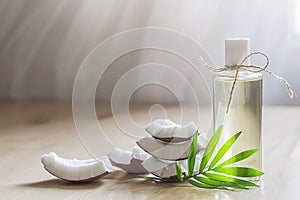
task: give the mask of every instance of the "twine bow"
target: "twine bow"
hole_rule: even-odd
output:
[[[230,93],[228,102],[226,110],[226,113],[228,113],[232,100],[233,96],[233,92],[238,78],[238,73],[241,71],[246,71],[255,73],[260,72],[265,72],[271,75],[285,84],[286,87],[290,98],[293,98],[294,94],[293,90],[291,89],[290,85],[287,80],[282,77],[279,76],[268,70],[266,69],[269,65],[269,59],[267,55],[261,52],[253,52],[248,55],[244,58],[240,64],[236,64],[228,66],[226,64],[225,66],[221,68],[213,67],[207,64],[201,56],[199,58],[203,64],[204,65],[209,69],[214,72],[234,71],[235,71],[235,74],[234,79]],[[243,63],[253,55],[259,55],[263,56],[266,60],[266,63],[264,67],[253,65],[244,65]]]

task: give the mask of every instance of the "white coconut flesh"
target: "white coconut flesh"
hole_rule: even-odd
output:
[[[143,166],[141,163],[145,160],[151,156],[148,154],[140,148],[136,146],[137,147],[134,147],[132,152],[128,151],[124,151],[115,147],[108,155],[109,158],[113,165],[124,170],[129,173],[146,173],[148,172]]]
[[[143,167],[149,172],[153,172],[161,169],[168,166],[169,165],[173,163],[174,162],[168,161],[163,161],[155,158],[151,156],[151,157],[146,160],[143,162],[142,163]]]
[[[154,175],[163,179],[177,179],[176,169],[175,167],[175,163],[172,163],[165,167],[156,171],[150,172]]]
[[[45,169],[51,174],[59,178],[70,181],[84,181],[93,180],[102,176],[114,170],[114,169],[109,160],[106,156],[96,159],[83,160],[71,159],[66,159],[59,157],[56,153],[52,152],[53,153],[45,154],[41,157],[41,161],[43,164]]]
[[[197,128],[193,122],[191,122],[183,126],[177,124],[168,119],[158,119],[153,121],[144,129],[149,133],[149,134],[155,138],[168,143],[174,143],[181,142],[187,140],[188,140],[197,132]]]
[[[188,156],[189,148],[192,141],[192,138],[188,140],[185,142],[173,144],[174,143],[166,144],[160,142],[151,137],[146,137],[141,139],[136,142],[143,150],[155,157],[159,159],[165,160],[169,160],[173,161],[186,159]],[[199,152],[201,148],[201,147],[198,142],[197,148],[197,152]]]
[[[176,175],[175,162],[165,161],[160,160],[153,157],[148,158],[150,159],[145,160],[142,164],[145,168],[148,171],[154,175],[161,178],[165,179],[176,178]]]
[[[145,168],[151,173],[154,175],[163,179],[178,179],[175,177],[177,177],[175,165],[175,162],[168,162],[162,161],[153,157],[150,158],[146,160],[142,163]],[[197,173],[201,163],[202,155],[198,154],[195,160],[194,173]],[[183,161],[178,162],[183,170],[183,171],[187,171],[187,167],[188,165],[187,160],[183,160]]]

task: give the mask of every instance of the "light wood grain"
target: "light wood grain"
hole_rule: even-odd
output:
[[[62,103],[32,102],[23,103],[1,102],[0,108],[0,199],[110,199],[238,199],[300,199],[299,188],[300,170],[300,107],[264,107],[263,112],[263,140],[264,168],[265,174],[260,188],[247,191],[228,192],[198,189],[186,184],[155,183],[137,178],[137,176],[118,171],[106,176],[100,180],[87,184],[79,184],[66,182],[55,178],[46,172],[40,162],[40,155],[53,151],[64,157],[71,158],[75,157],[84,159],[91,157],[82,145],[76,132],[72,116],[71,105]],[[110,108],[106,105],[99,105],[97,109],[98,118],[106,131],[113,131],[112,138],[116,138],[120,133],[114,125],[111,116]],[[148,108],[144,106],[138,106],[132,110],[134,120],[142,125],[148,122],[148,118],[144,113]],[[179,109],[175,106],[169,108],[167,113],[176,118]],[[132,141],[123,141],[128,148],[132,145]],[[210,123],[210,119],[203,117],[202,123]],[[210,113],[210,109],[203,108],[204,115]]]

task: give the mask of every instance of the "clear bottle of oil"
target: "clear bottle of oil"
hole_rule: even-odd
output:
[[[228,113],[226,113],[226,108],[228,104],[230,92],[234,81],[235,71],[225,71],[223,72],[215,73],[213,80],[213,95],[214,129],[217,130],[220,125],[224,125],[223,132],[222,143],[230,138],[234,134],[240,131],[243,131],[237,142],[232,146],[231,151],[227,153],[225,159],[237,154],[238,153],[250,149],[259,149],[259,151],[247,159],[236,164],[233,166],[242,166],[254,168],[261,170],[262,166],[261,129],[262,115],[262,74],[243,71],[239,72],[237,81],[233,93],[231,104]],[[225,62],[227,66],[240,63],[250,52],[249,38],[233,38],[225,40]],[[249,66],[250,60],[248,59],[244,64]],[[255,178],[254,180],[259,180],[259,178]]]

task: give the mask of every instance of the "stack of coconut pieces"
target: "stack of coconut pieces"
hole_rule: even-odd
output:
[[[45,169],[50,173],[62,179],[70,181],[87,181],[94,180],[103,176],[117,169],[115,167],[120,168],[129,173],[151,173],[154,175],[163,179],[177,179],[176,176],[175,162],[179,162],[182,168],[187,172],[187,161],[190,145],[193,139],[194,134],[198,134],[198,143],[197,147],[198,155],[196,156],[195,169],[199,168],[201,153],[204,149],[208,141],[206,135],[203,133],[199,133],[195,125],[191,122],[184,126],[178,125],[168,119],[158,119],[151,122],[145,129],[149,135],[141,139],[136,142],[138,146],[135,146],[132,151],[125,151],[115,148],[107,155],[105,155],[100,158],[87,160],[67,159],[62,158],[53,153],[43,155],[41,159]]]
[[[198,134],[198,138],[197,152],[203,151],[206,146],[207,142],[206,134],[203,133],[199,134],[197,129],[194,123],[191,122],[183,126],[177,124],[168,119],[158,119],[151,122],[145,129],[149,135],[137,141],[138,147],[134,147],[133,151],[123,151],[119,149],[115,149],[107,155],[114,166],[118,167],[130,173],[151,173],[154,175],[164,179],[176,179],[176,175],[175,162],[179,162],[185,170],[187,167],[187,161],[190,145],[193,139],[194,134]],[[199,163],[201,154],[198,154],[196,161],[196,168]]]

